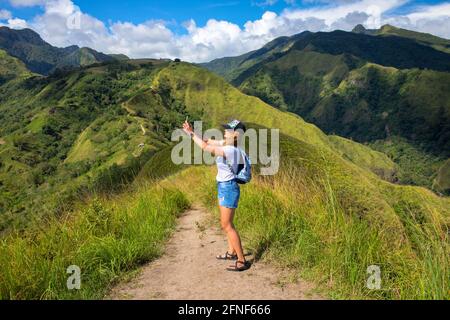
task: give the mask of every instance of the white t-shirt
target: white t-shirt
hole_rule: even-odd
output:
[[[240,150],[236,147],[232,146],[224,146],[223,149],[225,155],[225,159],[221,156],[216,157],[216,162],[218,170],[216,180],[219,182],[229,181],[235,178],[235,176],[238,170],[238,164],[243,163]]]

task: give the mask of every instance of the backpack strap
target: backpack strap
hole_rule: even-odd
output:
[[[245,166],[245,160],[243,152],[240,148],[236,147],[234,147],[238,150],[240,157],[241,159],[242,157],[244,168]],[[234,171],[231,165],[226,161],[226,162],[230,169],[232,173],[236,176],[238,173],[239,172],[234,172]],[[239,162],[238,164],[238,169],[239,167]],[[226,157],[225,158],[226,160]]]

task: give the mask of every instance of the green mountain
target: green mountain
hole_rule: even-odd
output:
[[[2,50],[0,50],[0,85],[10,80],[22,77],[26,77],[31,75],[31,73],[26,67],[23,62],[16,58],[12,57]]]
[[[118,181],[125,180],[144,161],[154,153],[170,143],[170,134],[189,113],[193,119],[200,117],[213,126],[220,119],[213,118],[211,107],[206,106],[193,110],[185,110],[185,99],[174,97],[177,93],[169,90],[170,83],[161,82],[163,71],[179,65],[166,60],[130,60],[98,64],[76,70],[58,73],[48,77],[30,75],[26,78],[11,80],[0,87],[0,137],[4,143],[0,147],[0,215],[3,227],[15,222],[20,224],[39,217],[35,213],[37,208],[47,208],[48,212],[64,210],[64,206],[77,194],[90,187],[107,188]],[[280,120],[276,123],[257,121],[249,117],[250,121],[268,126],[277,126],[294,121],[297,125],[292,127],[284,125],[286,131],[298,138],[328,148],[365,169],[374,172],[388,180],[394,180],[397,168],[385,155],[353,142],[335,137],[329,138],[317,128],[290,114],[284,119],[284,113],[262,104],[271,110],[267,118],[276,117]],[[238,99],[251,100],[237,90],[233,93]],[[220,120],[225,121],[231,114],[221,116]]]
[[[0,223],[6,238],[0,243],[0,298],[100,298],[109,284],[122,273],[158,255],[161,244],[173,227],[176,216],[195,201],[210,209],[216,205],[214,169],[203,166],[175,166],[171,160],[171,134],[186,118],[204,121],[204,129],[215,126],[237,116],[253,128],[280,128],[281,172],[273,177],[260,176],[257,164],[252,185],[244,187],[238,223],[247,237],[250,248],[259,256],[274,256],[283,265],[308,270],[336,290],[337,297],[404,298],[447,298],[448,228],[450,221],[450,203],[447,197],[439,197],[425,188],[399,185],[388,182],[396,179],[397,167],[386,155],[354,141],[325,133],[296,114],[279,110],[256,97],[245,94],[208,70],[191,64],[149,59],[107,62],[56,73],[47,77],[33,74],[5,82],[0,88]],[[367,266],[371,264],[380,264],[383,269],[383,283],[389,290],[368,291],[366,287]],[[81,267],[84,273],[82,290],[67,291],[66,268],[69,261]]]
[[[129,60],[130,58],[124,54],[109,54],[109,56],[110,56],[117,60]]]
[[[448,40],[386,26],[378,30],[367,30],[359,27],[352,32],[337,31],[325,33],[304,32],[289,38],[283,37],[273,41],[265,47],[242,56],[215,60],[203,66],[221,75],[245,93],[256,96],[279,109],[292,112],[317,125],[327,133],[340,135],[359,142],[370,143],[380,140],[397,141],[399,137],[424,154],[430,154],[440,161],[450,157],[450,55],[443,50]],[[412,181],[408,179],[401,181],[431,187],[436,176],[435,171],[432,175],[418,177]],[[405,176],[416,176],[408,171]],[[416,170],[409,167],[405,171]]]
[[[400,28],[387,24],[383,26],[379,29],[366,29],[361,25],[357,25],[352,31],[356,33],[359,33],[371,35],[385,35],[390,36],[390,35],[413,39],[422,44],[430,46],[438,50],[448,53],[450,53],[450,40],[438,37],[431,34],[418,32]]]
[[[73,200],[74,194],[81,194],[91,187],[102,189],[104,184],[115,184],[132,175],[139,163],[170,142],[170,134],[175,125],[184,119],[185,113],[183,106],[166,95],[153,95],[148,87],[154,74],[170,63],[162,60],[136,60],[128,62],[108,62],[70,71],[56,73],[47,77],[30,74],[26,77],[13,79],[0,86],[0,193],[0,219],[2,228],[15,223],[25,224],[50,212],[63,211],[65,205]]]
[[[26,66],[30,71],[40,74],[47,75],[57,69],[82,66],[98,62],[102,62],[114,60],[115,58],[88,48],[80,48],[77,46],[72,46],[64,48],[59,48],[52,46],[46,42],[35,32],[30,29],[17,30],[6,27],[0,27],[0,48],[10,55],[19,59],[24,62]]]

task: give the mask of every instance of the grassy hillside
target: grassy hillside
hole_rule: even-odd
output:
[[[244,187],[236,224],[241,231],[244,243],[258,258],[286,267],[297,269],[300,275],[317,283],[331,298],[412,299],[448,299],[449,247],[447,231],[449,219],[442,221],[441,213],[448,215],[449,202],[437,199],[422,189],[398,189],[389,187],[382,191],[366,180],[353,188],[349,185],[356,182],[353,178],[345,182],[349,192],[342,192],[342,177],[338,178],[335,168],[321,173],[306,165],[307,160],[301,160],[301,166],[286,168],[276,177],[258,177],[248,186]],[[179,188],[192,199],[199,200],[217,215],[214,172],[205,168],[193,168],[182,172],[170,179],[166,185]],[[371,265],[381,266],[382,290],[370,290],[366,287],[367,269]],[[366,186],[370,191],[362,192]],[[430,204],[434,209],[427,208]]]
[[[273,46],[268,46],[239,57],[218,59],[203,65],[223,76],[246,93],[260,98],[267,103],[280,109],[298,114],[307,121],[315,124],[328,134],[335,134],[360,142],[371,142],[384,140],[388,143],[394,141],[390,137],[399,137],[419,151],[439,161],[450,157],[450,94],[450,74],[447,65],[450,58],[447,48],[449,40],[393,27],[387,25],[374,31],[356,27],[352,33],[339,31],[327,33],[320,32],[316,33],[305,32],[289,38],[284,37],[272,42]],[[407,174],[400,178],[400,183],[439,187],[433,181],[436,171],[425,178]],[[422,168],[404,167],[403,171],[413,170],[418,171]],[[406,162],[398,161],[396,165],[403,166]],[[433,56],[434,62],[428,59]],[[435,191],[444,192],[441,188]]]
[[[89,188],[108,188],[130,179],[150,156],[169,143],[172,130],[188,115],[183,106],[168,95],[151,93],[150,85],[153,77],[167,62],[147,60],[99,65],[46,77],[31,76],[23,80],[10,81],[0,87],[0,124],[0,136],[2,143],[0,147],[0,229],[26,225],[32,220],[38,220],[57,211],[63,211],[81,194],[88,192]],[[134,110],[130,109],[129,105],[133,105]]]
[[[245,73],[247,69],[257,68],[259,63],[264,61],[266,59],[270,59],[277,54],[281,54],[289,49],[295,42],[297,40],[308,36],[311,32],[306,31],[291,37],[278,37],[261,48],[236,57],[228,57],[216,59],[210,62],[199,64],[203,67],[220,75],[230,82],[234,81],[240,77],[241,73]]]
[[[189,204],[185,196],[177,190],[143,185],[121,195],[105,198],[93,198],[77,210],[59,219],[50,219],[37,231],[29,230],[21,234],[10,234],[0,240],[0,299],[101,299],[110,285],[122,278],[127,271],[133,270],[144,262],[154,259],[162,253],[165,241],[174,229],[176,216],[187,208]],[[67,269],[71,264],[80,267],[82,274],[81,290],[67,290]]]
[[[237,116],[255,128],[279,128],[281,132],[281,170],[276,176],[259,176],[259,167],[255,166],[255,180],[243,188],[237,224],[242,231],[245,244],[260,258],[301,271],[303,276],[313,279],[334,298],[421,298],[448,299],[450,199],[437,196],[425,188],[395,185],[381,179],[369,169],[396,167],[387,157],[353,141],[326,135],[316,127],[303,121],[299,116],[273,108],[257,98],[245,95],[219,77],[201,68],[184,63],[164,63],[150,68],[140,68],[117,75],[119,79],[130,81],[130,85],[123,88],[116,107],[124,111],[127,118],[155,116],[157,110],[171,105],[172,109],[164,109],[164,115],[175,109],[179,115],[190,114],[190,120],[205,119],[209,128]],[[64,219],[49,219],[38,228],[30,228],[21,235],[12,233],[2,240],[0,248],[0,291],[3,298],[93,298],[101,296],[107,286],[125,271],[134,269],[139,263],[153,259],[159,252],[157,248],[170,232],[174,217],[190,203],[199,201],[213,211],[216,205],[214,169],[201,166],[187,168],[174,166],[170,159],[170,147],[161,148],[142,168],[134,185],[125,190],[124,196],[111,194],[111,185],[104,188],[99,200],[63,215]],[[106,150],[112,149],[117,132],[137,129],[137,125],[127,124],[119,116],[102,121],[106,115],[97,117],[76,134],[64,160],[70,164],[90,159],[104,142]],[[70,264],[80,265],[85,271],[85,285],[81,291],[69,292],[65,289],[66,266]],[[366,288],[367,267],[374,264],[381,267],[382,289],[373,291]],[[164,136],[165,126],[153,127],[152,131]],[[109,74],[102,68],[86,69],[96,74]],[[49,92],[41,89],[38,95],[47,97]],[[180,119],[175,119],[172,128],[179,126]],[[39,128],[40,120],[31,127]],[[154,98],[162,103],[150,103]],[[150,83],[153,90],[146,89]]]
[[[448,186],[433,184],[437,177],[438,170],[443,166],[445,159],[433,156],[416,147],[403,138],[393,136],[387,140],[378,140],[371,143],[368,145],[373,149],[382,152],[395,162],[398,163],[398,167],[397,176],[403,183],[421,185],[426,187],[443,193],[448,192]]]
[[[313,33],[308,31],[289,37],[279,37],[260,49],[235,57],[228,57],[217,59],[201,65],[219,74],[236,85],[240,85],[243,81],[256,72],[267,63],[277,60],[293,51],[317,52],[322,54],[339,55],[345,54],[367,62],[403,69],[419,68],[440,71],[450,71],[450,55],[434,48],[427,43],[423,43],[412,37],[404,37],[402,33],[376,36],[372,34],[338,31]],[[445,43],[446,39],[441,39],[441,43]]]
[[[244,81],[240,87],[246,93],[258,96],[265,101],[282,109],[286,109],[301,115],[308,121],[315,123],[326,132],[334,133],[360,141],[369,141],[386,138],[392,135],[399,135],[423,147],[425,150],[448,157],[450,148],[448,144],[450,131],[447,125],[450,118],[450,73],[421,70],[400,70],[362,62],[344,55],[336,56],[312,52],[293,51],[276,61],[268,63],[256,73]]]
[[[4,50],[0,50],[0,85],[8,81],[17,78],[26,77],[32,74],[19,59],[9,56]]]
[[[433,187],[438,190],[442,190],[444,192],[448,194],[450,191],[450,159],[449,159],[441,166],[437,172],[436,178],[435,178]]]
[[[346,293],[365,294],[388,298],[421,297],[444,297],[448,295],[448,232],[450,203],[448,198],[440,198],[426,189],[395,185],[388,183],[337,154],[345,153],[347,146],[357,155],[351,141],[320,136],[314,127],[302,131],[293,129],[303,127],[302,120],[290,114],[275,110],[252,97],[233,97],[236,89],[227,87],[221,79],[199,69],[193,71],[191,66],[181,64],[162,71],[155,81],[168,81],[178,97],[184,99],[187,109],[210,106],[206,112],[217,123],[228,117],[237,116],[248,122],[253,122],[266,127],[279,127],[286,136],[282,144],[282,160],[285,164],[286,179],[290,181],[276,184],[280,176],[261,178],[267,185],[266,190],[249,191],[253,195],[241,210],[246,212],[241,225],[250,235],[255,250],[264,252],[273,248],[272,255],[277,259],[275,252],[280,248],[285,255],[287,247],[294,251],[286,255],[292,264],[312,266],[325,273],[343,286],[347,286]],[[365,276],[365,267],[374,261],[381,263],[387,272],[385,280],[389,284],[383,292],[367,293],[361,281]],[[201,183],[201,175],[197,171],[192,179],[205,190],[199,198],[211,206],[215,205],[213,184]],[[312,198],[320,203],[321,209],[302,206],[297,210],[299,199]],[[279,212],[286,212],[286,224],[280,227]],[[301,231],[293,231],[293,218],[297,223]],[[286,199],[291,199],[291,205],[281,209]],[[369,163],[374,160],[366,157],[357,161]],[[325,194],[321,201],[313,197],[318,193]],[[201,189],[188,185],[185,190]],[[344,145],[337,152],[336,145],[340,143]],[[323,225],[319,227],[320,216],[324,219]],[[311,216],[310,224],[304,220]],[[274,198],[280,201],[266,201]],[[323,254],[323,260],[317,257]],[[277,217],[274,221],[269,217]]]
[[[418,32],[400,28],[388,24],[383,26],[379,29],[375,29],[369,30],[365,29],[362,25],[358,25],[353,31],[354,32],[367,34],[374,35],[381,35],[392,36],[390,35],[398,36],[415,40],[421,43],[432,47],[435,49],[448,53],[450,53],[450,40],[438,37],[431,34]]]
[[[171,132],[189,114],[192,120],[199,119],[205,120],[205,126],[213,126],[234,116],[269,127],[278,127],[301,140],[334,150],[337,154],[341,154],[340,146],[331,142],[327,136],[316,127],[307,123],[296,115],[284,113],[270,107],[258,99],[246,96],[213,74],[187,64],[178,64],[161,61],[139,60],[98,65],[47,77],[31,76],[23,80],[11,81],[0,87],[1,113],[0,146],[0,225],[2,229],[36,224],[47,216],[70,209],[72,203],[85,194],[93,190],[115,188],[133,178],[143,163],[157,151],[169,144]],[[365,168],[390,179],[395,175],[396,166],[383,155],[361,145],[350,143],[350,148],[346,147],[347,159]],[[182,81],[203,94],[186,100],[183,96]],[[171,90],[172,81],[177,81],[178,90]],[[269,108],[270,112],[265,114],[260,112],[260,108]],[[176,77],[165,76],[172,71],[176,73]],[[372,157],[380,161],[366,161]]]

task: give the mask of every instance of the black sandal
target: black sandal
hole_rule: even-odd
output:
[[[235,263],[235,265],[225,269],[228,271],[230,271],[239,272],[247,270],[251,267],[251,263],[248,261],[238,261],[238,259]],[[242,266],[240,267],[238,267],[238,263],[242,264]]]
[[[229,254],[228,250],[225,254],[225,255],[216,256],[216,259],[221,260],[237,260],[237,254]]]

